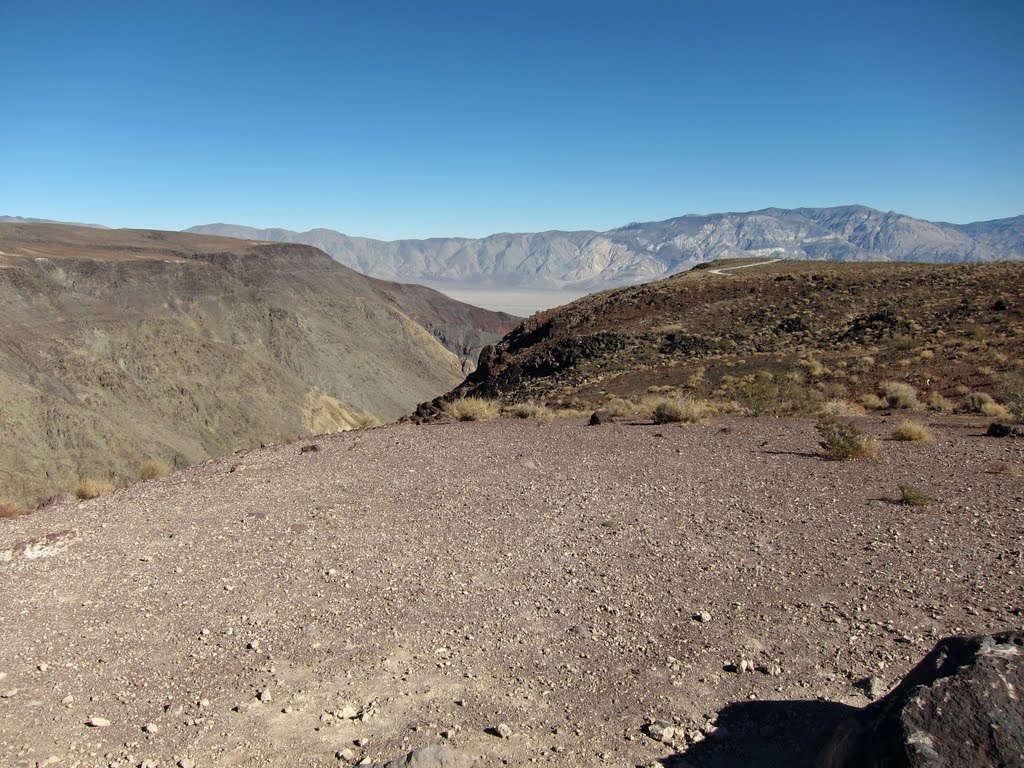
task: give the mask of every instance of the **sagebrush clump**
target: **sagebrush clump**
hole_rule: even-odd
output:
[[[828,459],[836,460],[871,459],[876,458],[879,452],[879,441],[874,437],[863,433],[857,426],[850,422],[839,420],[825,413],[818,420],[816,427],[821,439],[819,444]]]
[[[883,382],[881,385],[884,395],[884,399],[889,407],[895,409],[920,409],[921,405],[917,398],[917,391],[912,385],[901,382]]]
[[[25,514],[25,511],[17,501],[4,497],[0,499],[0,519],[12,519]]]
[[[662,399],[655,405],[652,414],[653,421],[657,424],[676,423],[696,423],[702,420],[708,415],[709,409],[707,403],[690,398]]]
[[[496,401],[477,397],[465,397],[446,403],[444,409],[449,416],[459,421],[484,421],[496,419],[500,414],[500,407]]]
[[[920,507],[927,506],[932,500],[925,492],[913,485],[909,484],[904,484],[899,486],[900,494],[899,503],[906,506],[911,506]]]
[[[159,478],[169,474],[169,467],[164,462],[153,459],[148,459],[141,464],[139,470],[139,476],[142,481],[147,481]]]
[[[83,478],[78,483],[74,492],[76,497],[81,500],[85,500],[94,499],[112,492],[115,490],[115,486],[110,482],[93,478]]]
[[[555,417],[555,413],[551,409],[544,405],[535,403],[531,401],[523,402],[507,406],[504,410],[505,413],[516,418],[536,420],[545,423],[552,421]]]

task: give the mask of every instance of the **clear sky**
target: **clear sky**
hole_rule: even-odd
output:
[[[0,0],[0,94],[0,213],[172,230],[217,221],[302,230],[318,226],[384,239],[552,229],[598,229],[698,212],[859,203],[957,223],[1024,214],[1024,2],[1017,0],[847,2],[764,0],[592,0],[285,2],[195,2]]]

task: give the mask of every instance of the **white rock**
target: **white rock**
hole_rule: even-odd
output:
[[[93,717],[86,721],[86,725],[90,727],[101,728],[108,727],[111,725],[111,721],[105,718],[99,717]]]

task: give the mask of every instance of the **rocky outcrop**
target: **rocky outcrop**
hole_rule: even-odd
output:
[[[994,635],[944,638],[887,696],[861,710],[841,724],[817,760],[817,768],[992,768],[1024,765],[1024,632],[1015,630]]]

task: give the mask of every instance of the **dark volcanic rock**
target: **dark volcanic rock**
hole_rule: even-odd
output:
[[[842,722],[817,760],[817,768],[939,768],[970,768],[1024,766],[1024,701],[1020,698],[1024,687],[1024,632],[1017,630],[986,636],[944,638],[887,696]]]
[[[595,411],[591,416],[589,420],[589,425],[592,426],[607,424],[612,422],[612,417],[607,411]]]
[[[1007,424],[996,422],[991,423],[986,432],[986,436],[1002,438],[1003,437],[1024,437],[1024,428],[1014,425]]]

